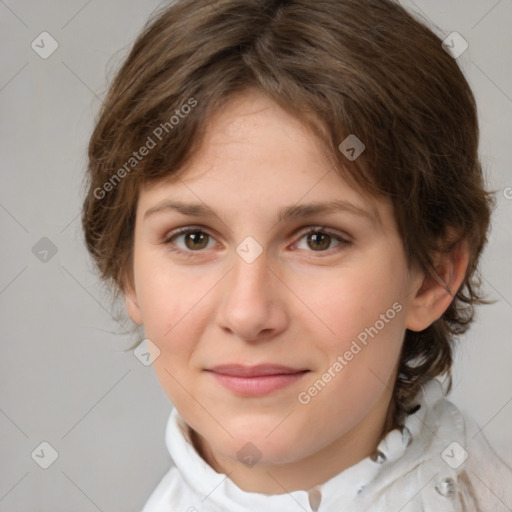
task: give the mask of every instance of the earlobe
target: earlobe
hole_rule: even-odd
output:
[[[425,329],[442,316],[451,303],[456,293],[464,280],[469,260],[469,253],[466,242],[462,241],[447,255],[443,256],[437,267],[437,275],[424,276],[417,288],[414,299],[410,303],[406,318],[406,329],[419,332]]]
[[[140,308],[138,304],[135,290],[131,287],[125,289],[124,294],[125,307],[131,319],[135,324],[139,325],[143,325],[142,316]]]

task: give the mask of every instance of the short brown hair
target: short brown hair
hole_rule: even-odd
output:
[[[478,134],[477,114],[473,93],[454,59],[442,47],[442,39],[393,0],[178,0],[148,22],[112,83],[90,141],[87,194],[83,206],[83,227],[88,248],[103,278],[119,292],[132,280],[132,252],[137,195],[143,185],[178,175],[203,138],[207,119],[232,97],[254,87],[305,123],[324,145],[339,174],[370,195],[390,198],[409,264],[414,264],[435,277],[434,255],[449,251],[464,239],[469,247],[469,264],[464,281],[443,316],[421,332],[406,331],[392,405],[395,424],[400,424],[420,386],[433,376],[450,374],[454,336],[466,331],[474,315],[474,304],[487,302],[480,296],[477,264],[487,236],[493,199],[485,189],[477,152]],[[339,143],[353,133],[366,145],[364,153],[352,162],[338,150]],[[158,146],[140,160],[132,160],[135,152],[151,140]],[[156,141],[157,126],[166,134]]]

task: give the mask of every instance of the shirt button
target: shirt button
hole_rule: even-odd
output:
[[[386,456],[382,451],[378,450],[370,457],[372,461],[376,462],[378,464],[383,464],[387,460]]]
[[[453,479],[449,477],[445,477],[439,484],[435,486],[435,491],[442,496],[446,497],[450,499],[454,498],[456,493],[456,486]]]
[[[308,496],[309,502],[312,512],[317,512],[320,505],[321,500],[322,496],[321,491],[316,487],[315,487],[308,491]]]

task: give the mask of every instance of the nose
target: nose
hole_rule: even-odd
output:
[[[289,315],[286,302],[286,288],[277,276],[277,272],[270,268],[265,251],[254,261],[249,263],[235,253],[234,260],[234,266],[224,280],[224,285],[221,290],[222,298],[217,313],[217,322],[221,329],[247,342],[255,342],[273,339],[287,328],[289,321]]]

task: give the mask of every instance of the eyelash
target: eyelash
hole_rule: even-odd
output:
[[[178,236],[190,233],[195,233],[199,232],[205,234],[215,240],[215,239],[206,229],[201,226],[186,226],[188,227],[177,228],[166,236],[164,243],[171,252],[178,253],[186,257],[193,257],[197,254],[205,251],[205,249],[195,250],[186,250],[176,247],[173,242]],[[327,253],[327,257],[333,254],[330,252],[334,249],[337,252],[346,246],[347,246],[353,243],[340,235],[320,226],[314,226],[300,232],[299,240],[310,234],[320,233],[321,234],[325,234],[338,241],[339,243],[333,248],[322,251],[315,251],[311,250],[306,252],[319,253],[321,258],[323,253]]]

